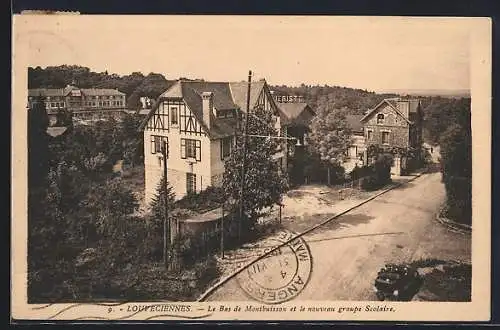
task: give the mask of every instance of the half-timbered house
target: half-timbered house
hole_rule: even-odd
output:
[[[248,82],[215,82],[179,80],[159,96],[143,123],[144,141],[145,185],[145,200],[149,205],[156,192],[164,170],[164,163],[161,151],[164,140],[167,145],[167,170],[168,180],[175,194],[175,198],[179,199],[189,193],[199,192],[210,186],[221,186],[224,169],[224,162],[230,154],[235,142],[235,136],[241,117],[240,111],[246,112]],[[281,118],[279,110],[271,95],[265,79],[251,83],[250,96],[250,110],[258,106],[272,112],[276,130],[283,135],[280,122]],[[286,169],[286,150],[283,149],[275,155],[275,159]]]

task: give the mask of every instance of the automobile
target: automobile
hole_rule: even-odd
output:
[[[374,286],[374,290],[378,299],[382,301],[385,300],[405,300],[410,294],[412,289],[416,288],[421,281],[421,277],[416,268],[406,264],[399,265],[393,264],[387,264],[378,271]]]

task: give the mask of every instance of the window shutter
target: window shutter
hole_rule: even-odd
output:
[[[222,138],[220,141],[220,157],[222,161],[224,159],[223,150],[224,152],[223,147],[224,141]]]
[[[181,139],[181,158],[184,159],[186,158],[186,141],[185,139]]]
[[[196,158],[197,161],[201,161],[201,141],[199,140],[194,140],[196,141],[195,143],[196,149],[195,147],[196,156],[195,154]]]
[[[151,135],[151,152],[152,154],[156,153],[155,146],[155,136]]]

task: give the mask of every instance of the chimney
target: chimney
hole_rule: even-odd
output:
[[[211,114],[213,111],[213,93],[211,92],[203,92],[202,95],[202,103],[203,119],[205,123],[208,127],[209,129],[211,126]]]
[[[399,99],[397,102],[397,107],[400,112],[406,117],[404,118],[409,118],[409,104],[410,106],[409,100],[405,100]]]

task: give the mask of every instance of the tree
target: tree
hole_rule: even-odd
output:
[[[158,259],[163,256],[163,241],[164,237],[163,235],[165,215],[165,201],[168,201],[169,210],[172,211],[175,200],[175,195],[169,183],[167,181],[167,196],[165,193],[165,182],[164,177],[162,177],[157,187],[156,193],[150,205],[150,216],[148,222],[148,247],[149,253],[153,258]],[[173,219],[173,213],[169,211],[169,220]]]
[[[281,172],[278,162],[273,160],[273,156],[277,151],[278,146],[284,141],[269,138],[253,137],[247,137],[246,152],[246,168],[244,182],[243,208],[249,221],[247,225],[252,226],[262,208],[270,207],[281,202],[283,193],[287,188],[287,184],[286,171]],[[223,185],[226,197],[231,200],[236,201],[240,201],[241,178],[244,153],[243,146],[243,138],[240,133],[237,137],[236,144],[225,164],[225,170],[223,178]],[[276,136],[277,133],[272,125],[272,115],[262,109],[256,108],[252,114],[248,116],[248,129],[247,134],[251,135],[272,136]]]
[[[122,142],[123,154],[123,158],[127,164],[134,166],[136,164],[142,163],[144,150],[143,137],[142,131],[138,130],[143,119],[139,116],[134,114],[126,114],[123,118],[119,125],[120,134],[120,138]]]
[[[165,183],[164,177],[162,177],[157,187],[156,193],[150,205],[150,210],[153,218],[163,220],[165,216],[165,187],[164,183]],[[169,183],[167,181],[167,185],[168,205],[173,207],[175,200],[175,195]]]
[[[311,123],[311,132],[309,136],[308,135],[310,147],[319,154],[322,161],[328,164],[328,184],[331,184],[330,173],[330,165],[340,166],[351,143],[351,131],[346,119],[346,115],[348,111],[346,108],[339,109],[328,106],[322,108],[318,109],[317,114],[313,119]]]
[[[49,159],[49,141],[50,137],[47,132],[49,121],[44,102],[42,98],[39,98],[33,101],[33,102],[28,110],[28,182],[30,188],[40,186],[44,181],[48,173]]]
[[[457,221],[471,224],[472,208],[471,204],[472,192],[472,142],[470,120],[470,101],[462,100],[455,103],[455,123],[450,126],[442,135],[440,139],[441,155],[441,168],[447,196],[447,216]]]
[[[61,108],[57,110],[56,117],[56,121],[55,126],[67,126],[72,125],[72,117],[71,113],[68,110]]]

